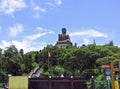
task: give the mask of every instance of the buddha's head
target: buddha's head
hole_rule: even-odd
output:
[[[62,29],[62,34],[66,34],[66,28],[64,26]]]

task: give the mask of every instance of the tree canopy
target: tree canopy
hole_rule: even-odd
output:
[[[97,76],[103,73],[99,67],[101,65],[106,64],[113,63],[115,67],[118,67],[118,63],[120,60],[120,48],[116,46],[114,46],[112,40],[109,44],[103,45],[98,45],[92,44],[85,46],[78,47],[74,46],[69,46],[66,48],[58,48],[57,46],[49,45],[42,50],[38,51],[33,51],[25,53],[23,49],[19,50],[13,45],[12,45],[4,50],[0,48],[0,79],[1,83],[4,79],[4,76],[8,75],[6,74],[19,75],[26,75],[30,73],[31,71],[32,70],[41,63],[43,63],[43,67],[44,71],[42,72],[41,76],[48,76],[50,75],[56,77],[60,76],[62,74],[65,76],[76,76],[83,77],[89,80],[92,75]]]

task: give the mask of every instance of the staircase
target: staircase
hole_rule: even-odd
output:
[[[41,76],[40,75],[43,71],[43,64],[39,64],[39,66],[35,67],[34,70],[31,71],[29,75],[30,78],[37,77]]]

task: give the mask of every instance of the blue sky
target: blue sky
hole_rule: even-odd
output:
[[[61,32],[62,27],[66,27],[67,31],[67,34],[69,34],[72,42],[74,45],[76,42],[79,47],[83,44],[92,44],[94,39],[96,40],[96,44],[99,45],[103,45],[108,43],[112,40],[116,46],[120,46],[120,34],[119,36],[120,30],[120,0],[0,0],[0,48],[4,49],[10,45],[14,45],[19,49],[23,48],[25,52],[36,50],[39,50],[46,46],[47,44],[51,44],[55,45],[58,39],[58,34],[62,33]]]

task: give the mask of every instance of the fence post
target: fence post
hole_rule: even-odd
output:
[[[94,76],[90,77],[92,78],[91,83],[92,81],[92,85],[91,89],[95,89],[95,87]]]
[[[48,89],[51,89],[51,76],[49,76],[48,83]]]
[[[73,89],[73,76],[71,76],[71,89]]]

